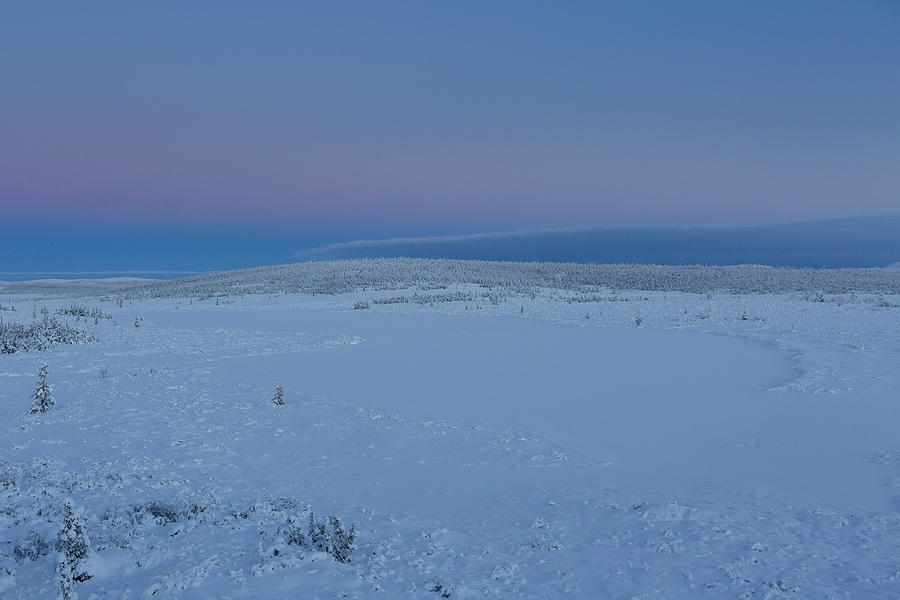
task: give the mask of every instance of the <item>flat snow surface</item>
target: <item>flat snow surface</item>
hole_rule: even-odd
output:
[[[465,283],[437,291],[417,288],[310,296],[301,294],[134,300],[0,297],[3,320],[31,323],[32,311],[78,305],[101,309],[113,318],[67,320],[99,341],[0,357],[0,597],[51,598],[56,592],[56,540],[65,498],[76,507],[90,539],[89,580],[73,586],[79,598],[326,598],[381,596],[389,598],[898,598],[900,586],[900,297],[871,294],[707,294],[599,291],[593,297],[543,288],[516,296]],[[356,548],[349,563],[289,539],[292,526],[305,525],[311,512],[319,519],[332,514],[357,527]],[[57,406],[46,414],[28,415],[38,367],[47,362]],[[285,388],[285,406],[272,405],[276,384]]]

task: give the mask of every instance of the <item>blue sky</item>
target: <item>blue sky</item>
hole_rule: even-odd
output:
[[[124,231],[154,237],[154,249],[186,231],[225,240],[236,232],[249,238],[271,232],[292,238],[294,250],[359,237],[475,232],[540,227],[763,223],[900,213],[900,5],[894,2],[383,2],[4,3],[0,9],[0,113],[0,230],[10,232],[39,224],[51,231],[85,231],[99,244]]]

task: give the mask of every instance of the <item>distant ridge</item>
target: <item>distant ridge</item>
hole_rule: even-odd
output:
[[[330,245],[297,253],[296,258],[304,261],[359,258],[435,258],[541,262],[626,263],[668,265],[736,265],[745,264],[821,268],[852,268],[883,267],[895,262],[900,256],[900,217],[891,216],[741,227],[652,228],[644,227],[543,230],[436,237],[365,240]]]
[[[29,293],[38,294],[76,294],[89,295],[114,293],[120,290],[151,283],[158,281],[158,279],[133,277],[105,277],[103,278],[80,278],[76,279],[54,278],[47,278],[18,281],[0,281],[0,294],[25,294]]]
[[[0,294],[95,295],[115,294],[131,298],[162,297],[191,297],[208,298],[232,295],[298,293],[305,294],[337,294],[368,290],[410,289],[443,290],[452,285],[469,284],[488,289],[501,289],[524,293],[536,288],[564,290],[581,294],[594,294],[604,290],[678,291],[692,293],[726,292],[755,293],[810,292],[836,294],[850,292],[900,294],[900,270],[880,268],[845,269],[814,269],[752,265],[730,266],[686,266],[475,261],[468,260],[392,258],[315,261],[222,272],[171,280],[158,280],[130,286],[125,284],[106,288],[96,288],[66,281],[52,282],[22,282],[0,285]]]
[[[370,289],[384,290],[397,289],[443,290],[452,285],[470,284],[489,289],[502,289],[525,293],[534,288],[555,289],[587,294],[596,293],[600,290],[639,290],[656,291],[758,293],[809,292],[836,294],[854,291],[866,293],[900,294],[900,271],[877,268],[853,269],[804,269],[753,265],[733,266],[666,266],[615,264],[611,265],[539,262],[497,262],[466,260],[392,258],[319,261],[262,267],[151,283],[120,291],[124,297],[212,297],[226,295],[299,293],[308,294],[338,294]]]

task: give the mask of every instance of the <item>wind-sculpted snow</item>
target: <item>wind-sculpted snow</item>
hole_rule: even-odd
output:
[[[135,297],[180,297],[285,293],[334,294],[366,289],[401,289],[414,286],[441,288],[455,284],[473,284],[521,293],[543,288],[586,292],[599,287],[627,290],[670,291],[702,293],[725,291],[733,293],[776,293],[792,291],[817,291],[825,293],[864,292],[900,293],[900,272],[882,269],[803,269],[756,266],[669,266],[610,264],[525,263],[414,259],[374,259],[305,263],[257,268],[155,283],[123,291],[124,295]]]

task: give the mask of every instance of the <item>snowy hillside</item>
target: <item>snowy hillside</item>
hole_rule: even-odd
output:
[[[0,597],[143,598],[897,598],[900,593],[900,393],[900,272],[881,269],[826,271],[740,267],[719,268],[490,263],[401,259],[289,265],[162,282],[87,297],[80,289],[0,295],[0,451]],[[30,412],[40,396],[39,370],[45,363],[52,404],[46,412]]]
[[[4,282],[0,280],[0,294],[24,294],[28,293],[39,294],[88,295],[106,294],[156,281],[152,279],[135,277],[106,277],[97,279],[65,279],[51,278],[26,281]]]
[[[144,297],[182,297],[226,294],[281,293],[334,294],[369,288],[384,289],[408,288],[413,286],[438,287],[466,283],[520,293],[542,288],[589,292],[596,288],[705,293],[714,291],[755,292],[813,291],[835,293],[855,291],[866,292],[900,293],[900,273],[878,269],[802,269],[753,265],[722,267],[607,264],[534,263],[415,259],[369,259],[289,264],[165,281],[135,288],[125,295]]]

